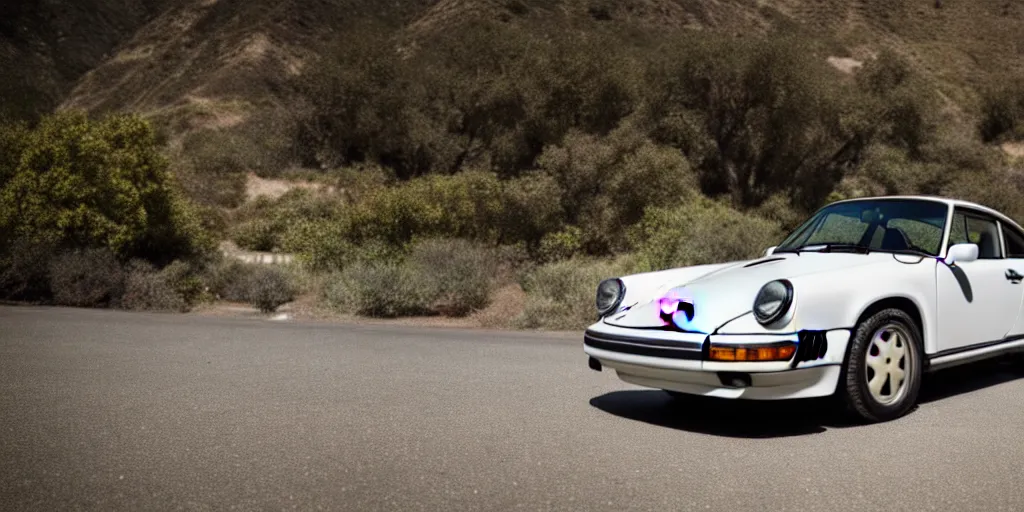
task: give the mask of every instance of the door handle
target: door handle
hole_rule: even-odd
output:
[[[1006,279],[1011,281],[1014,284],[1018,284],[1024,279],[1024,275],[1020,274],[1013,269],[1008,269],[1005,273]]]

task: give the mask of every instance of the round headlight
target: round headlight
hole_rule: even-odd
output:
[[[767,283],[763,286],[758,293],[754,301],[753,308],[753,313],[758,322],[763,325],[771,324],[781,319],[788,311],[792,303],[793,295],[793,291],[791,283],[785,280],[778,280]]]
[[[620,279],[606,279],[600,283],[597,289],[596,306],[600,316],[604,316],[613,311],[619,304],[623,298],[625,293],[625,287],[623,283]]]

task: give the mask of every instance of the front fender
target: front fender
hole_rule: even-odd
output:
[[[802,330],[825,330],[843,328],[854,328],[862,315],[875,304],[883,300],[895,298],[906,299],[915,305],[921,318],[926,353],[934,353],[936,336],[934,318],[936,310],[936,285],[935,276],[937,261],[928,257],[912,263],[894,257],[892,261],[858,268],[848,272],[830,272],[802,276],[791,279],[794,289],[793,315],[787,324],[768,329],[758,323],[752,313],[748,313],[719,327],[717,332],[723,334],[793,333]]]

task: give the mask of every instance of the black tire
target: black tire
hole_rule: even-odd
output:
[[[867,422],[883,422],[899,418],[911,410],[916,404],[921,385],[923,362],[922,337],[915,323],[909,315],[902,310],[893,308],[879,311],[855,327],[841,375],[839,391],[847,408],[858,418]],[[897,359],[896,366],[889,366],[881,376],[883,384],[876,394],[869,387],[869,374],[873,380],[880,374],[868,366],[869,352],[876,363],[889,365],[893,358]],[[903,380],[893,386],[898,377],[893,377],[889,371],[898,372],[897,368],[903,371]],[[889,351],[883,353],[879,347],[889,347],[890,340],[895,340]]]

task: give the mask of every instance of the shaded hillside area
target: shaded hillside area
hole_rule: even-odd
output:
[[[103,303],[117,304],[130,278],[138,290],[161,290],[162,303],[188,308],[208,290],[239,300],[260,293],[285,302],[297,290],[325,309],[374,316],[473,316],[505,326],[577,328],[592,316],[593,290],[602,276],[753,257],[827,201],[876,194],[936,194],[980,201],[1024,221],[1024,7],[1012,1],[780,0],[406,0],[168,0],[131,5],[95,0],[91,3],[39,2],[8,10],[0,32],[4,63],[17,71],[2,91],[6,116],[34,121],[0,130],[0,230],[8,252],[24,243],[42,255],[22,262],[44,276],[47,257],[107,269],[113,284]],[[219,263],[211,248],[228,239],[244,250],[289,253],[299,262],[288,276]],[[115,209],[94,192],[119,190],[125,201]],[[10,258],[0,265],[0,292],[15,270]],[[60,286],[28,294],[56,301]],[[172,219],[174,230],[155,232],[158,218]],[[63,113],[34,122],[36,115],[57,106]],[[47,215],[27,219],[22,202]],[[150,305],[136,294],[126,303]],[[501,296],[519,305],[495,304]]]
[[[49,110],[61,103],[80,78],[115,55],[120,46],[162,11],[186,4],[180,0],[92,0],[74,1],[18,0],[0,3],[0,69],[4,69],[4,79],[0,85],[0,116],[31,118]]]
[[[36,15],[37,23],[21,30],[44,40],[57,73],[63,79],[72,81],[94,65],[103,64],[78,84],[66,104],[91,109],[122,108],[154,110],[186,102],[191,97],[229,98],[253,102],[280,94],[277,88],[343,33],[373,21],[398,30],[397,37],[413,41],[436,34],[457,32],[469,22],[478,19],[517,23],[540,35],[568,31],[593,32],[610,26],[639,39],[666,39],[673,29],[704,29],[737,36],[795,25],[810,34],[834,42],[833,51],[863,59],[889,47],[914,63],[956,101],[969,103],[977,99],[970,90],[985,85],[1005,70],[1021,70],[1024,45],[1024,5],[1006,0],[944,1],[939,9],[932,0],[902,1],[876,0],[786,0],[772,3],[741,0],[561,0],[407,0],[393,3],[364,0],[265,1],[156,1],[120,5],[116,2],[92,0],[103,12],[86,3],[57,1],[57,5],[77,6],[67,13],[54,8]]]

